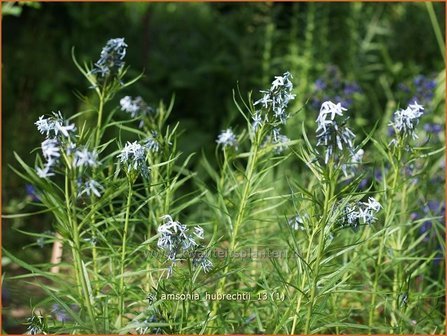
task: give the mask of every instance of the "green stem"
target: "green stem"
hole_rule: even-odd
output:
[[[301,305],[303,296],[303,292],[298,292],[299,296],[297,300],[297,304],[295,310],[295,314],[293,320],[291,332],[292,336],[295,332],[295,328],[296,329],[299,311],[301,310]],[[310,252],[311,253],[312,242],[314,238],[314,233],[316,232],[312,232],[312,234],[309,240],[309,242],[306,255],[306,264],[308,264],[303,266],[306,267],[309,265]],[[302,270],[299,270],[302,272],[301,277],[301,287],[300,285],[301,290],[303,290],[306,282],[307,280],[307,273]]]
[[[104,107],[104,96],[103,92],[98,89],[96,91],[98,95],[99,99],[98,115],[97,122],[96,130],[94,147],[96,150],[99,145],[101,129],[103,109]],[[92,253],[93,277],[95,289],[96,296],[99,292],[99,288],[98,284],[97,277],[99,273],[98,262],[98,256],[95,242],[92,247]],[[92,237],[93,241],[96,241],[95,212],[94,210],[92,213],[91,219]],[[93,170],[93,178],[96,179],[97,171],[95,167]],[[91,204],[95,204],[94,197],[92,194],[91,199]]]
[[[407,206],[406,201],[406,196],[407,192],[406,183],[403,183],[402,190],[399,194],[401,195],[400,210],[400,224],[398,229],[396,233],[397,235],[396,247],[393,256],[395,260],[399,260],[401,256],[401,251],[404,251],[404,246],[406,226],[405,227],[406,219],[406,210]],[[398,327],[399,325],[398,318],[396,317],[396,313],[399,309],[399,299],[401,294],[402,283],[403,279],[403,275],[402,262],[399,261],[394,264],[393,294],[393,300],[392,323],[392,327]]]
[[[103,112],[104,106],[104,95],[103,91],[99,92],[98,93],[99,99],[98,116],[97,121],[96,132],[94,148],[97,148],[99,144],[100,140],[101,133],[102,119]]]
[[[119,314],[117,322],[117,328],[121,328],[124,310],[124,273],[126,253],[127,237],[128,228],[130,212],[130,205],[132,197],[132,183],[129,177],[128,179],[129,187],[127,200],[124,226],[124,230],[122,238],[121,258],[120,265],[120,275],[119,292],[118,290],[119,296]]]
[[[438,21],[436,17],[436,14],[433,7],[433,3],[431,2],[425,2],[426,7],[430,18],[431,22],[436,38],[438,45],[439,48],[444,61],[445,63],[445,44],[443,35]]]
[[[92,257],[93,275],[92,273],[93,281],[94,285],[95,295],[98,295],[100,290],[99,287],[98,278],[99,272],[98,261],[97,263],[98,258],[96,246],[96,236],[95,217],[97,205],[97,202],[95,202],[95,197],[96,196],[92,195],[90,197],[90,201],[93,206],[92,210],[91,221],[91,226],[92,236],[91,235],[92,242],[91,240],[92,248]],[[96,174],[96,170],[94,170],[92,174]]]
[[[95,318],[93,307],[92,299],[87,280],[88,275],[85,270],[82,264],[82,259],[80,241],[80,235],[76,217],[75,208],[71,206],[69,188],[69,171],[66,167],[65,174],[65,199],[68,215],[69,225],[71,229],[72,242],[70,242],[73,258],[76,276],[80,297],[83,298],[89,317],[91,321],[94,333],[97,333]],[[71,183],[71,189],[72,193],[76,194],[75,184],[72,178]]]
[[[241,199],[232,232],[227,257],[227,264],[224,270],[223,274],[226,275],[229,270],[229,260],[233,253],[235,248],[237,235],[244,218],[251,189],[252,180],[256,165],[259,147],[259,136],[262,132],[262,127],[258,132],[254,143],[252,147],[247,165],[246,172],[246,178]],[[220,280],[218,285],[217,294],[221,294],[225,286],[226,281],[227,277],[223,276]],[[211,314],[210,319],[214,318],[217,314],[218,306],[218,302],[217,300],[213,302],[213,306]]]
[[[148,219],[147,236],[147,240],[151,236],[152,224],[157,222],[163,214],[160,212],[163,207],[163,202],[160,198],[161,193],[159,183],[159,170],[158,165],[160,161],[158,157],[152,161],[152,156],[150,159],[150,166],[155,168],[151,168],[151,178],[149,183],[145,181],[146,187],[146,194],[148,199],[151,199],[151,196],[157,195],[157,197],[153,198],[151,202],[148,202],[148,212],[149,214]],[[146,292],[149,293],[152,287],[153,282],[152,279],[152,275],[150,271],[151,266],[149,262],[146,264],[145,287]],[[148,252],[152,248],[148,245]]]
[[[310,301],[308,307],[305,326],[304,330],[304,334],[309,334],[311,323],[311,319],[314,306],[315,306],[317,290],[317,286],[319,274],[321,259],[323,255],[324,250],[324,246],[325,230],[330,210],[330,202],[332,198],[333,194],[333,187],[331,184],[327,184],[323,187],[326,189],[323,210],[323,216],[319,230],[319,235],[317,251],[317,255],[314,263],[316,268],[312,271],[313,279],[313,284],[312,282]]]
[[[399,177],[399,173],[400,151],[398,154],[398,163],[394,167],[394,171],[392,183],[390,193],[388,196],[387,209],[385,216],[385,229],[383,237],[381,237],[379,245],[379,249],[377,259],[374,268],[374,279],[373,283],[372,294],[369,311],[368,328],[368,334],[371,334],[374,320],[374,316],[376,300],[378,288],[379,278],[379,270],[381,262],[386,241],[389,235],[388,233],[390,225],[389,225],[388,221],[391,215],[392,205],[396,189],[397,183]],[[392,161],[391,157],[389,161]]]

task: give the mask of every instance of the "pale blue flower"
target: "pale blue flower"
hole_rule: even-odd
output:
[[[233,147],[237,149],[237,140],[235,135],[231,129],[229,128],[227,129],[222,131],[219,135],[216,141],[219,145],[223,145],[223,147],[227,147],[228,146]]]
[[[155,112],[152,107],[151,107],[139,96],[133,99],[133,98],[129,96],[125,96],[120,100],[121,110],[130,114],[132,118],[143,118]],[[142,128],[144,124],[144,120],[140,120],[139,128]]]
[[[190,233],[189,235],[189,230],[186,226],[175,220],[169,215],[164,215],[162,218],[163,222],[158,229],[159,237],[157,245],[160,249],[165,250],[168,254],[168,260],[172,262],[168,274],[168,278],[171,275],[174,265],[178,259],[178,254],[187,252],[198,246],[198,244]],[[198,239],[203,239],[203,229],[199,226],[194,227],[194,234]]]
[[[316,120],[317,124],[316,136],[317,138],[317,146],[324,146],[326,151],[324,163],[325,161],[326,165],[331,157],[338,158],[336,151],[341,151],[346,150],[353,156],[355,153],[353,143],[356,135],[346,126],[346,120],[337,120],[341,117],[343,117],[343,112],[347,110],[342,107],[340,103],[337,104],[327,101],[322,104],[319,115]]]
[[[122,163],[123,163],[127,166],[128,170],[141,171],[143,176],[148,177],[149,170],[145,162],[146,158],[146,151],[145,147],[140,144],[136,141],[132,143],[128,141],[125,146],[122,150],[118,157]]]
[[[253,131],[256,132],[262,124],[262,119],[261,114],[258,110],[252,117],[253,120],[252,125]]]
[[[395,131],[403,137],[411,136],[414,139],[418,138],[415,132],[415,127],[418,125],[420,117],[423,115],[424,106],[420,105],[415,101],[412,105],[410,103],[406,109],[401,109],[397,110],[394,114],[393,121],[389,125],[393,127]]]
[[[364,205],[371,211],[373,211],[378,212],[382,207],[380,203],[374,198],[373,197],[369,197],[367,203],[363,202]]]
[[[44,141],[43,141],[41,145],[42,152],[45,159],[49,161],[53,161],[57,160],[60,156],[60,150],[59,143],[57,140],[53,139],[48,139]]]
[[[46,117],[44,116],[40,116],[38,121],[34,123],[36,124],[38,130],[41,134],[45,134],[47,138],[55,138],[60,134],[69,139],[71,133],[73,133],[76,129],[75,124],[69,124],[62,116],[60,111],[56,112],[58,113],[53,112],[53,116]]]
[[[42,115],[42,116],[39,117],[39,120],[35,122],[35,124],[37,127],[38,131],[42,134],[46,134],[46,136],[49,136],[51,131],[54,131],[54,122],[50,119]]]
[[[342,225],[347,225],[355,229],[361,224],[366,224],[370,225],[377,221],[377,219],[375,216],[382,208],[381,204],[373,197],[369,197],[367,202],[359,202],[351,203],[346,205],[343,214]]]
[[[95,167],[99,164],[98,162],[97,155],[96,151],[90,151],[86,148],[82,148],[84,149],[76,150],[76,152],[75,150],[73,163],[75,167],[85,167],[83,166]]]
[[[286,109],[288,105],[291,100],[295,99],[295,94],[292,95],[293,85],[290,79],[292,79],[292,76],[288,71],[281,76],[276,76],[271,86],[270,90],[266,91],[259,91],[264,94],[263,97],[254,103],[255,106],[259,104],[265,109],[273,111],[274,120],[276,123],[280,123],[285,124],[287,120],[288,116]]]
[[[96,62],[92,73],[98,74],[102,77],[106,77],[110,75],[114,75],[118,74],[125,64],[124,59],[126,52],[127,45],[124,41],[124,38],[115,38],[108,41],[102,50],[100,55],[100,59]]]
[[[37,167],[36,166],[36,171],[37,175],[41,178],[45,178],[50,177],[55,175],[51,170],[52,166],[48,164],[45,164],[43,168]]]
[[[81,188],[79,192],[79,196],[81,196],[85,194],[88,196],[94,195],[99,198],[100,196],[101,198],[101,193],[104,189],[101,184],[96,181],[92,179],[88,179],[85,183],[81,185]]]
[[[144,142],[144,147],[148,148],[146,149],[153,152],[158,152],[160,148],[160,145],[156,138],[157,138],[157,134],[158,135],[156,131],[152,131],[151,134],[151,136],[147,138]]]

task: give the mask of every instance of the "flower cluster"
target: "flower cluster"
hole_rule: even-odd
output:
[[[323,75],[314,82],[314,91],[311,100],[311,105],[317,112],[324,101],[332,100],[348,108],[352,106],[356,97],[362,94],[362,91],[359,85],[355,82],[351,82],[343,78],[341,73],[337,66],[329,65]]]
[[[155,153],[159,151],[160,147],[160,144],[158,140],[157,139],[158,133],[152,129],[151,134],[144,142],[144,147],[148,150]]]
[[[232,128],[228,128],[228,129],[222,131],[219,135],[216,141],[217,143],[218,144],[223,146],[224,148],[228,146],[229,147],[233,147],[237,150],[238,143],[235,135],[231,129]]]
[[[252,118],[252,129],[255,134],[264,124],[268,124],[273,127],[270,135],[267,136],[264,145],[270,143],[273,145],[275,154],[280,154],[287,149],[289,140],[285,135],[281,135],[279,126],[286,123],[289,116],[286,111],[288,105],[290,101],[295,99],[295,94],[292,93],[293,89],[293,85],[291,81],[293,78],[289,72],[285,72],[282,76],[276,76],[271,85],[270,90],[261,90],[260,92],[264,94],[262,98],[256,101],[253,105],[262,107],[261,109],[256,111]]]
[[[286,136],[280,134],[280,130],[279,126],[286,123],[288,116],[286,109],[290,101],[296,98],[292,93],[293,85],[291,81],[292,76],[288,71],[281,76],[276,76],[269,90],[261,90],[260,92],[264,94],[262,98],[253,103],[254,106],[260,106],[260,109],[255,112],[252,116],[251,135],[256,134],[262,126],[266,124],[271,127],[271,134],[266,136],[263,145],[268,143],[272,144],[276,154],[282,153],[287,147],[289,140]],[[216,142],[224,148],[228,146],[237,149],[238,143],[236,137],[230,127],[219,134]]]
[[[275,76],[275,80],[273,81],[269,90],[265,90],[259,91],[265,95],[260,99],[254,103],[255,106],[260,104],[262,108],[268,111],[272,111],[274,118],[277,123],[285,124],[287,120],[288,116],[286,112],[287,107],[289,102],[295,98],[295,94],[292,95],[293,85],[290,79],[292,79],[292,76],[288,71],[281,76]],[[254,116],[254,122],[256,119]]]
[[[50,117],[40,116],[38,121],[34,123],[36,124],[38,130],[41,134],[45,134],[48,139],[53,139],[62,137],[69,138],[71,133],[76,130],[75,124],[69,124],[68,121],[64,120],[62,116],[60,111],[51,113],[54,114]]]
[[[102,185],[93,179],[89,177],[86,181],[82,181],[82,179],[78,179],[78,188],[79,190],[78,195],[79,197],[85,194],[86,195],[90,197],[90,196],[94,195],[98,197],[99,198],[103,189]]]
[[[85,147],[78,147],[76,143],[77,137],[75,133],[76,129],[75,125],[63,119],[61,112],[55,113],[53,112],[52,116],[47,117],[41,116],[35,124],[39,132],[46,135],[46,139],[42,142],[41,147],[43,156],[46,161],[43,167],[36,167],[36,171],[39,177],[43,178],[47,178],[55,175],[54,169],[59,163],[61,156],[64,154],[69,160],[66,164],[79,170],[89,167],[91,168],[99,166],[98,157],[96,151],[91,151]],[[87,177],[86,183],[78,183],[78,196],[85,195],[92,195],[101,196],[100,192],[103,188],[99,183],[92,179]]]
[[[146,160],[147,148],[140,144],[136,141],[132,142],[127,142],[125,146],[122,150],[118,157],[120,160],[120,162],[125,164],[127,168],[128,173],[133,171],[136,172],[142,171],[141,172],[144,177],[149,177],[149,169],[146,164]]]
[[[48,329],[46,320],[44,316],[37,315],[33,312],[33,316],[29,318],[27,318],[27,320],[26,324],[28,325],[26,333],[28,335],[32,335],[47,334]]]
[[[178,259],[178,255],[184,253],[192,251],[195,248],[199,246],[195,239],[204,239],[204,230],[199,226],[195,226],[193,234],[189,234],[189,229],[184,225],[177,221],[174,221],[170,215],[164,215],[162,218],[164,222],[159,226],[158,231],[160,235],[157,244],[158,247],[164,250],[168,253],[168,260],[172,262],[172,265],[170,266],[168,276],[171,275],[174,264]],[[207,259],[205,255],[201,254],[202,255],[196,255],[193,261],[194,265],[196,266],[200,265],[204,271],[208,271],[212,267],[212,263]]]
[[[368,224],[369,225],[374,223],[377,219],[375,216],[380,210],[382,207],[380,203],[372,197],[368,197],[368,202],[359,202],[351,203],[347,204],[343,211],[341,222],[340,220],[342,226],[349,226],[355,230],[360,225]]]
[[[54,176],[53,168],[58,164],[61,154],[61,145],[65,144],[67,148],[72,146],[72,139],[76,130],[75,124],[70,124],[65,120],[63,118],[59,110],[56,114],[54,111],[50,117],[40,116],[38,121],[34,122],[38,130],[41,134],[45,134],[46,138],[41,144],[42,154],[46,161],[43,168],[36,167],[36,171],[39,177],[44,178]]]
[[[133,98],[129,96],[124,96],[120,101],[121,110],[130,114],[132,118],[137,118],[137,117],[142,119],[139,124],[139,128],[142,128],[144,124],[143,118],[148,116],[153,113],[154,113],[154,109],[147,104],[140,96]]]
[[[347,150],[351,155],[351,157],[355,155],[354,145],[353,144],[355,137],[354,133],[346,126],[346,119],[340,120],[343,115],[343,111],[348,110],[342,107],[340,103],[335,104],[331,101],[327,101],[322,104],[318,118],[316,119],[317,125],[317,146],[321,146],[325,147],[325,158],[324,162],[327,164],[333,155],[335,160],[338,156],[336,153],[337,150],[342,151]]]
[[[403,138],[409,137],[410,136],[414,139],[418,138],[415,132],[415,128],[419,122],[419,118],[422,116],[424,108],[416,102],[412,103],[414,104],[409,104],[406,109],[401,109],[397,110],[394,114],[393,121],[388,125],[393,127],[394,131],[398,134]],[[393,141],[393,144],[396,144],[396,141]]]
[[[82,148],[75,151],[74,154],[73,164],[75,167],[79,167],[81,168],[85,166],[88,167],[95,167],[99,165],[96,151],[90,151],[86,148]]]
[[[125,64],[124,59],[126,52],[127,45],[124,41],[124,38],[116,38],[114,39],[110,39],[103,48],[100,55],[100,59],[95,63],[92,73],[97,74],[103,78],[107,77],[111,75],[117,75],[124,65]]]

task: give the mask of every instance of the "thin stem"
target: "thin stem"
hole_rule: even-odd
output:
[[[117,328],[121,328],[124,310],[124,273],[126,252],[127,238],[130,210],[130,205],[132,197],[132,183],[129,176],[128,180],[129,186],[125,217],[124,228],[122,239],[121,259],[120,266],[120,277],[119,292],[118,290],[119,296],[119,314],[117,322]]]
[[[101,90],[98,89],[97,92],[99,100],[98,113],[96,129],[96,133],[94,146],[96,149],[99,145],[101,133],[102,119],[103,112],[105,101],[105,97],[104,90],[105,89]]]
[[[151,168],[151,177],[150,182],[145,181],[145,188],[148,199],[151,199],[151,196],[154,196],[153,201],[148,202],[148,216],[147,239],[151,236],[152,223],[156,223],[163,214],[159,213],[163,205],[160,198],[159,175],[159,170],[158,165],[160,161],[157,156],[153,161],[151,156],[150,159],[150,166],[155,168]],[[150,263],[146,263],[145,288],[147,294],[151,289],[151,284],[153,284],[152,275],[150,271]],[[148,252],[152,248],[148,245]]]
[[[71,206],[69,188],[69,171],[66,167],[65,174],[65,199],[69,223],[71,229],[72,241],[70,243],[72,251],[76,276],[80,297],[83,298],[94,332],[97,333],[94,310],[93,309],[93,305],[91,301],[91,294],[89,290],[87,280],[88,274],[86,273],[82,264],[82,258],[80,246],[80,236],[76,218],[75,208]],[[71,189],[72,193],[76,194],[76,190],[75,183],[71,179]]]
[[[387,210],[385,216],[385,229],[383,237],[380,239],[378,255],[375,265],[374,269],[375,271],[372,291],[372,295],[370,304],[368,324],[368,334],[371,334],[373,325],[375,308],[378,287],[379,277],[379,269],[381,262],[386,241],[388,237],[388,233],[389,225],[388,221],[391,215],[392,204],[399,176],[399,170],[398,165],[394,167],[394,171],[390,194],[388,199],[387,206]],[[398,153],[398,161],[400,161],[400,156]]]
[[[296,325],[297,327],[298,314],[301,309],[301,305],[303,296],[303,292],[298,292],[299,296],[297,302],[295,310],[295,314],[293,320],[291,332],[291,334],[295,334]],[[306,255],[306,265],[303,266],[307,267],[308,264],[309,266],[309,261],[313,238],[314,240],[314,233],[316,232],[312,232],[309,242]],[[301,280],[301,284],[300,288],[303,289],[306,281],[307,281],[307,272],[302,272]]]
[[[93,211],[91,216],[92,238],[93,242],[92,251],[92,261],[94,278],[95,288],[95,293],[98,294],[99,292],[97,277],[99,273],[98,262],[98,256],[95,242],[96,238],[95,215],[96,211]],[[104,94],[103,90],[96,89],[98,95],[99,101],[98,114],[96,130],[94,148],[97,149],[99,145],[100,139],[103,109],[104,107]],[[97,170],[95,167],[93,170],[93,176],[95,179],[97,174]],[[94,200],[94,196],[92,194],[91,199],[91,203],[95,204]]]
[[[241,225],[245,216],[245,212],[251,190],[252,180],[256,165],[257,161],[260,134],[262,133],[262,127],[258,132],[252,147],[246,169],[246,178],[243,190],[241,199],[232,232],[227,257],[227,264],[224,270],[223,275],[227,274],[229,270],[229,260],[233,253],[235,248],[237,235]],[[221,294],[225,286],[227,276],[223,276],[220,280],[218,285],[217,294]],[[214,318],[217,314],[218,306],[218,302],[217,300],[213,302],[213,306],[211,314],[210,319]]]
[[[324,185],[325,192],[325,196],[323,210],[323,216],[319,230],[319,235],[316,260],[314,261],[315,267],[312,271],[313,277],[313,281],[311,289],[311,295],[309,304],[307,312],[306,321],[304,330],[304,334],[309,334],[311,324],[311,320],[313,309],[315,305],[316,300],[317,286],[318,279],[321,261],[321,257],[323,256],[324,247],[325,229],[327,222],[330,210],[330,202],[332,198],[333,194],[333,188],[330,181],[330,183]]]
[[[431,22],[436,38],[438,45],[439,48],[444,61],[445,63],[445,44],[443,35],[433,7],[433,4],[430,2],[425,2],[426,7],[430,18]]]

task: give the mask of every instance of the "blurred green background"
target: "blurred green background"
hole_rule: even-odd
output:
[[[131,3],[3,3],[2,51],[3,81],[2,119],[3,131],[3,213],[34,211],[25,184],[7,166],[16,166],[13,150],[32,165],[35,156],[32,150],[40,146],[42,138],[33,125],[40,115],[59,110],[69,117],[82,107],[75,95],[76,91],[89,95],[89,89],[81,74],[77,72],[71,58],[72,46],[80,61],[95,62],[105,42],[111,38],[124,37],[129,46],[125,62],[131,66],[129,77],[144,71],[145,76],[122,95],[140,95],[154,107],[160,99],[167,101],[175,94],[175,104],[171,119],[180,122],[183,132],[179,148],[184,152],[213,151],[217,132],[231,123],[236,124],[239,117],[232,101],[232,89],[239,86],[242,93],[253,90],[255,98],[259,97],[258,90],[269,87],[273,76],[289,71],[293,74],[297,97],[294,108],[305,105],[305,113],[298,114],[298,121],[314,122],[315,107],[321,99],[349,96],[357,126],[373,125],[392,106],[405,105],[414,93],[415,79],[420,74],[432,80],[446,68],[443,56],[445,3],[434,3],[428,6],[424,3]],[[44,231],[50,229],[50,222],[43,217],[28,219],[3,220],[3,246],[20,255],[24,245],[35,243],[31,238],[11,233],[11,229],[25,228],[29,231]],[[34,247],[27,257],[39,261],[46,260],[50,252]],[[443,123],[444,111],[438,109],[435,115],[427,117],[434,122]],[[3,260],[6,271],[16,271],[7,260]],[[293,125],[287,131],[291,138],[296,131]],[[353,94],[346,91],[353,84],[357,88]],[[434,22],[438,23],[441,34],[437,36]],[[8,301],[15,296],[6,293]],[[431,18],[428,7],[433,9]],[[331,91],[329,85],[336,85]]]

